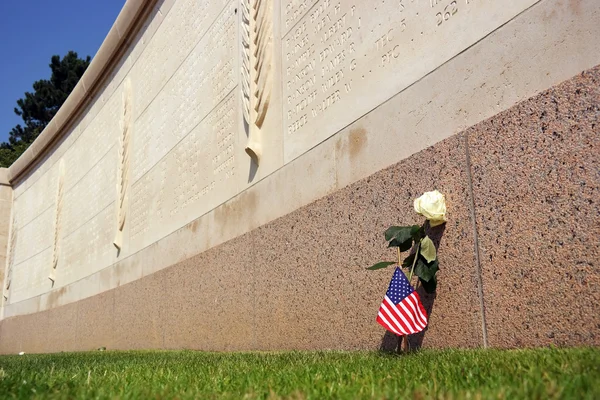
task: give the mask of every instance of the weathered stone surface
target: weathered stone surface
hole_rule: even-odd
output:
[[[544,345],[600,344],[600,320],[595,309],[600,300],[600,277],[597,264],[600,257],[600,203],[598,199],[600,188],[600,68],[595,68],[516,106],[512,109],[468,130],[473,174],[473,181],[483,276],[485,304],[490,345],[505,347]]]
[[[380,345],[382,332],[372,320],[389,278],[387,272],[367,273],[362,268],[387,254],[378,238],[388,224],[417,221],[410,202],[422,192],[438,188],[450,199],[450,220],[440,240],[440,289],[436,297],[425,296],[432,322],[425,335],[413,341],[428,347],[597,343],[596,319],[588,316],[581,329],[566,329],[584,313],[564,317],[566,304],[599,295],[592,256],[599,249],[592,233],[599,216],[593,202],[597,193],[596,120],[594,81],[600,61],[600,4],[596,1],[522,0],[510,2],[434,0],[428,2],[336,1],[164,0],[144,3],[129,0],[81,86],[29,152],[0,178],[0,260],[6,259],[6,277],[11,277],[2,309],[2,331],[13,335],[39,319],[45,328],[0,347],[10,352],[18,346],[53,352],[61,335],[69,341],[68,349],[189,347],[198,349],[373,348]],[[563,242],[567,254],[535,256],[554,266],[541,282],[514,275],[528,258],[519,246],[502,264],[495,255],[516,246],[514,230],[537,249]],[[521,291],[507,289],[516,284],[527,292],[521,314],[510,321],[512,332],[501,334],[506,307]],[[555,283],[552,302],[535,290],[538,283]],[[553,226],[541,227],[546,204],[557,212]],[[563,230],[581,232],[571,242],[561,236]],[[543,316],[533,316],[536,307],[553,307]],[[555,130],[560,137],[547,137],[542,128]],[[92,320],[99,320],[103,327],[94,332]],[[529,206],[533,212],[522,218],[520,212]],[[579,306],[580,313],[591,312],[587,304]],[[553,111],[549,96],[561,107]],[[569,80],[587,69],[587,76]]]

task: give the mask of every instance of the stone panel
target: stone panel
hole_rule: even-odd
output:
[[[193,129],[237,84],[237,62],[235,41],[237,29],[236,3],[230,2],[206,34],[200,41],[181,66],[156,97],[135,122],[134,135],[134,150],[132,168],[132,178],[135,183]],[[137,95],[135,88],[144,77],[137,78],[133,75],[134,103]],[[135,105],[134,115],[139,108]]]
[[[600,321],[597,310],[600,299],[600,276],[597,269],[600,256],[600,205],[598,194],[600,190],[600,139],[598,135],[600,124],[600,68],[595,68],[470,129],[469,136],[486,308],[490,346],[513,347],[548,345],[600,345]]]
[[[81,351],[82,349],[78,342],[77,333],[77,313],[78,303],[73,303],[46,311],[48,320],[48,330],[37,333],[45,337],[46,342],[44,352],[56,352]]]
[[[239,113],[238,97],[231,92],[209,115],[186,136],[153,168],[132,186],[131,207],[130,236],[133,251],[142,248],[209,211],[235,195],[239,190],[238,166],[243,155],[240,133],[236,124]]]
[[[52,246],[54,225],[55,212],[54,207],[50,207],[28,224],[17,229],[17,235],[14,260],[15,266],[38,254],[42,251]]]
[[[319,0],[311,7],[308,1],[290,1],[282,5],[282,20],[294,20],[294,25],[283,38],[283,48],[284,160],[288,162],[310,149],[391,97],[409,86],[540,0],[523,0],[507,2],[450,0],[437,0],[413,2],[408,0],[392,1],[341,1]]]
[[[165,296],[161,306],[161,314],[164,318],[164,348],[187,348],[204,350],[223,351],[245,350],[253,348],[255,343],[254,330],[255,297],[254,288],[254,262],[255,249],[250,235],[243,235],[237,239],[182,262],[174,268],[161,271],[155,275],[165,282]]]
[[[64,155],[66,175],[65,178],[65,187],[67,192],[89,173],[98,162],[105,157],[109,150],[116,145],[119,131],[120,116],[122,107],[121,102],[121,92],[117,91],[110,98],[105,105]],[[113,167],[114,175],[116,177],[116,162]]]
[[[79,349],[85,351],[97,350],[102,347],[109,349],[113,348],[114,316],[114,297],[115,291],[111,290],[86,299],[78,303],[77,330],[77,344]]]
[[[49,247],[24,261],[13,266],[9,302],[14,303],[41,294],[51,289],[51,282],[48,278],[52,267],[52,248]]]
[[[18,215],[17,226],[21,228],[30,223],[46,211],[53,206],[56,198],[57,168],[52,168],[42,179],[38,179],[31,187],[14,201],[15,207],[15,211]]]
[[[412,200],[424,192],[436,188],[446,194],[449,207],[449,222],[443,231],[436,230],[432,235],[439,239],[440,283],[436,297],[421,293],[430,315],[430,326],[424,336],[414,338],[413,344],[429,347],[445,347],[449,346],[476,347],[483,345],[481,329],[482,321],[477,285],[477,276],[464,143],[459,135],[440,143],[400,163],[328,196],[252,232],[254,244],[256,285],[256,334],[258,349],[327,348],[376,348],[381,344],[385,331],[375,323],[376,314],[392,274],[392,269],[373,272],[364,269],[378,261],[398,259],[396,253],[387,248],[382,234],[389,225],[422,223],[412,208]]]
[[[114,330],[113,334],[114,348],[122,350],[131,349],[158,348],[162,347],[164,341],[163,336],[164,316],[160,314],[160,306],[164,298],[164,281],[158,278],[158,274],[154,274],[147,277],[128,284],[115,289],[114,311]]]
[[[60,287],[78,280],[114,263],[117,256],[117,250],[112,243],[116,228],[116,217],[115,202],[112,202],[95,216],[87,221],[80,228],[65,236],[61,240],[61,249],[56,274],[56,286]]]
[[[204,1],[190,0],[166,1],[173,4],[168,11],[168,15],[158,28],[154,38],[146,47],[133,67],[130,73],[133,81],[135,117],[139,116],[148,106],[180,67],[183,61],[189,57],[192,50],[203,37],[212,35],[206,30],[215,28],[219,29],[223,21],[217,20],[217,16],[222,12],[227,3],[233,4],[232,0],[208,0]]]
[[[48,329],[48,311],[15,318],[5,319],[0,322],[0,351],[4,354],[16,354],[22,351],[28,353],[40,353],[47,352],[47,338],[46,333]]]
[[[113,146],[95,166],[74,186],[65,194],[63,207],[64,213],[61,230],[62,236],[68,236],[83,225],[87,223],[117,198],[116,185],[117,172],[116,171],[118,151],[116,146]]]

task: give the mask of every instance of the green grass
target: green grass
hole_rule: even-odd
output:
[[[464,350],[426,351],[400,356],[368,352],[293,352],[271,353],[213,353],[182,351],[64,353],[48,355],[0,356],[0,399],[21,398],[81,399],[96,398],[148,399],[176,398],[180,399],[211,398],[275,398],[314,399],[333,398],[356,399],[360,398],[413,399],[437,398],[454,399],[518,399],[577,398],[600,399],[600,349],[546,349],[503,351],[499,350]]]

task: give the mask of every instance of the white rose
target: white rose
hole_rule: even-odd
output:
[[[424,193],[422,196],[414,200],[414,208],[416,212],[424,216],[428,220],[430,221],[430,226],[432,227],[440,225],[446,222],[446,209],[445,198],[443,194],[436,190]]]

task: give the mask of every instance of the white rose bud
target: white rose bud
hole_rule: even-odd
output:
[[[446,211],[445,196],[437,190],[424,193],[422,196],[414,200],[414,208],[416,212],[424,216],[430,222],[430,226],[432,227],[440,225],[446,222]]]

